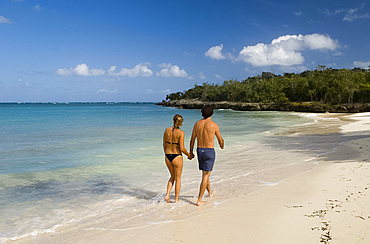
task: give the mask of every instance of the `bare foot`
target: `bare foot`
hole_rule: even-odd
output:
[[[169,198],[165,197],[165,201],[168,203],[170,203],[170,198],[168,197]]]
[[[214,195],[216,191],[217,190],[212,190],[214,191],[209,192],[209,196],[211,199]]]
[[[199,206],[207,204],[205,203],[207,202],[201,201],[198,200],[196,205]]]

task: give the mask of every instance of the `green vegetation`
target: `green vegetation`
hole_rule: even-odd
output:
[[[235,80],[224,81],[223,85],[205,83],[202,85],[196,85],[187,91],[168,94],[165,100],[170,101],[184,99],[197,99],[203,101],[226,101],[235,102],[268,103],[307,102],[319,102],[331,104],[356,103],[370,103],[370,69],[365,69],[355,68],[351,70],[345,69],[332,69],[325,66],[319,66],[311,71],[305,71],[299,74],[289,73],[282,75],[277,75],[268,72],[264,72],[260,75],[254,77],[250,77],[245,80],[240,82]]]

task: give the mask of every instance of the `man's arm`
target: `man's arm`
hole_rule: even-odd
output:
[[[197,138],[196,133],[196,125],[194,125],[191,138],[190,143],[190,150],[189,148],[190,152],[190,154],[193,158],[194,156],[193,152],[196,136]]]
[[[224,141],[221,135],[220,130],[218,126],[218,124],[216,128],[216,132],[215,134],[218,141],[219,145],[221,149],[224,149]]]

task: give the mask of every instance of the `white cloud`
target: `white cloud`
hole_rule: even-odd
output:
[[[345,15],[343,19],[343,21],[347,21],[351,22],[355,20],[360,19],[370,18],[370,15],[368,13],[364,13],[362,14],[358,12],[362,9],[360,8],[356,8],[354,9],[349,9]]]
[[[34,6],[33,9],[33,10],[37,12],[40,11],[41,7],[40,9],[40,4],[39,6],[38,4]]]
[[[101,89],[96,92],[97,94],[104,93],[116,93],[117,91],[117,89],[111,90],[105,89]]]
[[[166,93],[167,94],[171,92],[171,90],[169,89],[165,89],[167,90],[161,90],[160,93]]]
[[[127,76],[131,77],[146,76],[152,76],[153,72],[145,65],[141,64],[136,65],[135,67],[131,69],[123,68],[118,72],[116,72],[116,66],[111,66],[109,70],[107,71],[100,69],[91,69],[84,63],[82,63],[73,68],[60,68],[55,72],[59,75],[69,75],[90,76],[101,76],[107,74],[111,76]]]
[[[239,54],[239,59],[254,66],[259,66],[278,65],[287,66],[299,64],[303,63],[304,59],[301,53],[294,51],[296,50],[286,49],[282,45],[270,44],[264,44],[260,43],[254,46],[244,47],[242,51]]]
[[[147,66],[142,64],[139,64],[132,68],[133,69],[121,68],[122,69],[118,72],[116,72],[116,66],[111,66],[109,70],[108,69],[108,74],[114,76],[122,76],[137,77],[142,76],[146,77],[154,75],[153,74],[152,70],[150,70]]]
[[[158,73],[157,71],[157,76],[166,77],[181,77],[183,78],[190,77],[184,69],[180,69],[179,66],[170,64],[171,63],[166,64],[164,63],[158,66],[161,68],[162,68]]]
[[[183,55],[186,56],[193,57],[197,55],[195,53],[191,53],[186,51],[184,51]]]
[[[299,17],[303,14],[302,13],[301,11],[298,11],[294,12],[294,15],[298,17]]]
[[[304,61],[301,51],[308,49],[309,50],[328,50],[335,51],[339,46],[337,41],[332,39],[328,35],[314,34],[310,35],[285,35],[273,40],[270,44],[259,43],[254,46],[249,46],[245,47],[240,51],[238,59],[251,64],[254,66],[264,66],[277,65],[284,66],[299,65],[303,63]]]
[[[360,61],[356,61],[353,63],[355,67],[359,67],[365,69],[369,69],[370,63],[370,61],[366,62]]]
[[[344,15],[342,20],[344,21],[348,21],[351,22],[360,19],[370,18],[370,14],[369,13],[365,13],[361,10],[364,8],[364,5],[360,6],[362,7],[356,8],[345,9],[327,10],[329,9],[323,10],[318,10],[323,14],[329,16],[331,16]]]
[[[114,82],[121,79],[120,78],[119,76],[116,80],[116,78],[105,78],[101,80],[104,82]]]
[[[111,66],[108,71],[108,74],[112,74],[113,76],[114,72],[115,74],[116,66]]]
[[[221,60],[227,58],[222,54],[223,44],[220,44],[222,45],[211,47],[205,54],[206,57],[210,57],[212,59]]]
[[[222,78],[219,74],[215,74],[215,77],[219,79],[223,79]]]
[[[203,80],[207,79],[206,78],[206,77],[203,72],[200,72],[199,74],[199,78]]]
[[[10,24],[11,22],[11,20],[4,17],[5,16],[0,16],[0,23],[6,23]]]
[[[302,65],[297,65],[293,66],[281,66],[279,69],[284,73],[302,73],[304,71],[308,70],[308,68],[306,66]]]
[[[60,75],[70,75],[89,76],[97,76],[104,75],[105,73],[105,71],[101,69],[91,69],[84,63],[78,65],[74,68],[68,68],[70,69],[65,68],[61,68],[56,71],[57,74]]]
[[[310,49],[312,50],[327,49],[332,51],[336,50],[339,46],[338,42],[337,41],[332,39],[327,35],[316,34],[313,34],[309,35],[303,36],[303,41],[306,46]]]
[[[319,11],[323,14],[327,16],[334,16],[346,13],[347,12],[349,11],[345,9],[330,10],[326,9],[325,10],[319,9]]]

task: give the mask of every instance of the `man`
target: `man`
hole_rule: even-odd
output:
[[[197,151],[199,166],[199,170],[202,170],[202,179],[201,183],[197,203],[197,207],[206,203],[202,199],[202,198],[206,188],[209,193],[210,197],[213,197],[214,191],[211,190],[209,177],[214,165],[215,160],[214,139],[215,135],[217,139],[220,147],[222,150],[224,147],[224,141],[221,136],[219,126],[210,119],[213,114],[213,108],[209,105],[205,105],[202,110],[203,119],[196,122],[194,126],[190,143],[190,158],[193,158],[194,156],[193,152],[195,140],[197,139]]]

